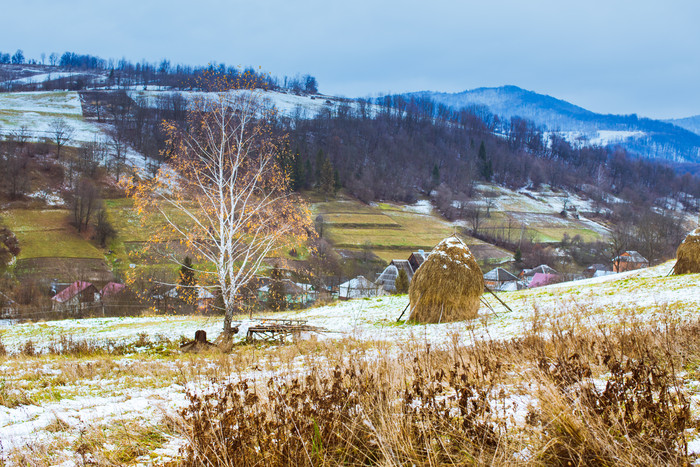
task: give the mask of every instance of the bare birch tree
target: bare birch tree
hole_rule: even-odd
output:
[[[212,287],[220,291],[225,309],[224,332],[230,332],[232,317],[237,304],[238,293],[254,276],[262,265],[264,259],[289,242],[300,242],[311,230],[308,210],[289,190],[289,178],[280,168],[277,157],[279,140],[272,132],[274,110],[255,89],[233,89],[230,82],[219,76],[212,78],[219,92],[209,93],[191,104],[186,130],[171,123],[164,123],[168,138],[170,160],[159,169],[155,177],[135,184],[131,189],[140,213],[154,211],[162,216],[169,232],[155,239],[162,242],[177,237],[201,264],[213,264],[213,271],[200,266],[198,273],[203,276],[210,275]]]

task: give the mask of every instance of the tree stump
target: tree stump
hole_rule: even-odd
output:
[[[216,347],[215,344],[211,343],[207,341],[206,331],[202,330],[198,330],[195,332],[195,336],[194,340],[181,345],[180,349],[183,352],[199,352],[206,349],[210,349],[212,347]]]

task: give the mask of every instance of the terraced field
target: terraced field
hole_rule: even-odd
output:
[[[71,211],[63,209],[32,210],[26,209],[7,210],[3,216],[3,220],[17,236],[20,243],[21,250],[18,260],[36,258],[55,257],[78,258],[103,258],[103,253],[85,238],[79,235],[74,227],[69,224]]]
[[[455,232],[456,226],[432,212],[428,203],[423,201],[411,206],[404,206],[387,203],[380,203],[369,205],[344,197],[327,202],[321,201],[311,204],[313,216],[322,216],[324,223],[324,236],[337,248],[358,251],[367,247],[381,259],[388,262],[396,258],[405,259],[413,252],[419,250],[429,251],[440,241]],[[468,244],[479,260],[498,260],[509,257],[511,253],[470,237]]]

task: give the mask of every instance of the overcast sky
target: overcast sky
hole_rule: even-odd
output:
[[[467,1],[297,0],[197,0],[193,1],[129,0],[112,1],[88,0],[20,0],[1,6],[0,51],[10,53],[21,47],[28,58],[38,59],[41,53],[72,51],[110,58],[156,61],[167,58],[173,63],[203,65],[212,62],[261,67],[275,75],[314,74],[323,93],[353,97],[423,90],[451,92],[510,84],[564,99],[593,111],[605,113],[634,113],[659,119],[700,114],[700,0],[651,1],[647,0],[622,1],[502,0]]]

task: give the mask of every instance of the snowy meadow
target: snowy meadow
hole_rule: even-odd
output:
[[[133,318],[104,318],[6,324],[1,328],[0,367],[0,435],[2,460],[9,465],[200,465],[434,464],[453,463],[544,465],[567,463],[680,464],[693,461],[700,450],[698,427],[700,392],[700,323],[695,316],[700,304],[698,275],[668,276],[670,263],[652,268],[500,295],[512,312],[487,296],[478,318],[469,322],[419,325],[396,321],[408,300],[405,295],[350,301],[299,311],[239,318],[238,340],[229,352],[180,353],[179,346],[203,328],[213,340],[222,328],[220,319],[198,316],[157,316]],[[246,328],[270,317],[302,319],[323,330],[280,345],[245,343]]]

